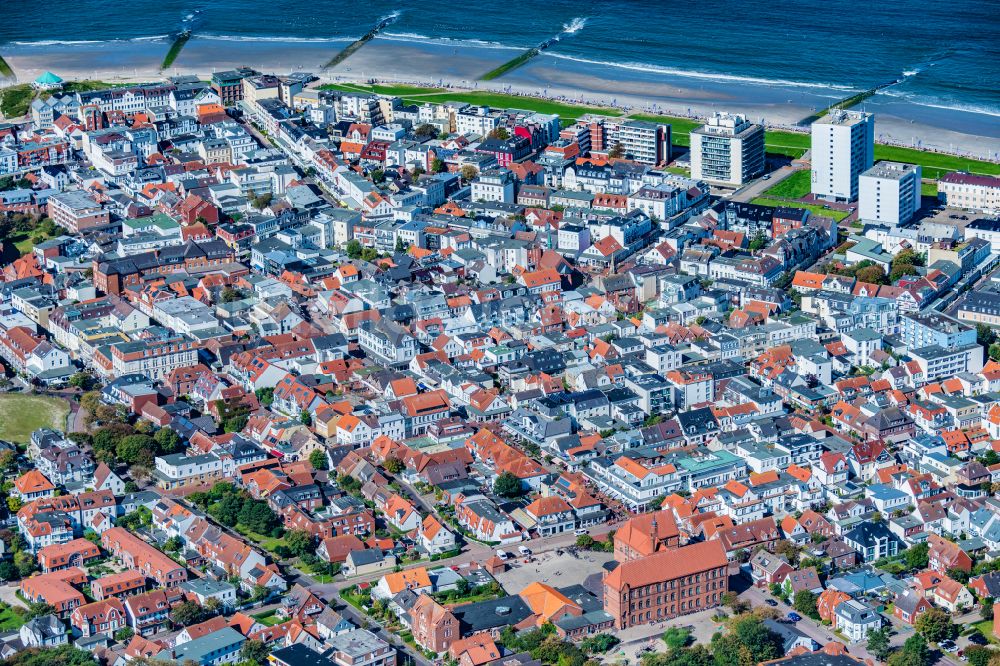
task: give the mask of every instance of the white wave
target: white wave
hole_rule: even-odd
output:
[[[442,37],[432,37],[416,33],[382,31],[377,38],[393,41],[434,44],[452,47],[467,45],[502,50],[513,50],[522,51],[531,47],[506,45],[496,42],[473,39],[453,39]]]
[[[643,63],[623,62],[609,62],[577,57],[551,51],[545,51],[542,57],[550,57],[607,67],[611,67],[651,73],[701,79],[793,87],[811,88],[828,90],[859,91],[856,87],[836,84],[804,82],[779,79],[769,79],[756,77],[675,69]]]
[[[328,43],[348,41],[354,41],[357,37],[347,36],[317,37],[271,36],[243,35],[234,35],[211,33],[195,33],[192,39],[202,40],[262,42],[291,43]]]
[[[384,15],[378,19],[378,23],[385,21],[394,21],[401,16],[401,11],[395,10],[390,13],[386,15]]]
[[[128,43],[160,41],[169,39],[171,35],[163,34],[164,35],[145,36],[126,39],[94,40],[58,40],[52,39],[16,41],[7,42],[13,46],[26,46],[30,47],[49,46],[101,44]]]
[[[921,71],[918,69],[914,70],[906,70],[903,72],[903,76],[908,78],[916,75]]]
[[[583,29],[587,23],[588,17],[576,17],[569,22],[563,25],[563,34],[573,34]]]
[[[932,99],[895,89],[886,89],[879,92],[873,99],[883,96],[895,98],[915,105],[951,111],[957,111],[985,115],[993,117],[1000,117],[1000,108],[970,104],[948,103],[942,100]]]

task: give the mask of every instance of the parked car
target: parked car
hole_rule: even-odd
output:
[[[587,535],[588,531],[585,529],[575,529],[574,534],[578,536]]]
[[[799,622],[802,618],[800,615],[794,612],[789,612],[786,617],[790,621],[794,623],[795,622]]]
[[[778,606],[778,602],[776,600],[768,598],[765,601],[766,604],[772,607],[776,607]]]
[[[496,550],[496,555],[500,560],[505,561],[508,559],[508,554],[506,551],[502,550]]]
[[[532,551],[528,548],[524,546],[519,546],[518,551],[519,549],[519,553],[523,556],[528,556],[532,554]]]

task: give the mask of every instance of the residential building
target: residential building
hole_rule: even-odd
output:
[[[858,197],[860,175],[872,166],[874,151],[874,115],[870,113],[835,109],[812,124],[811,133],[812,193],[820,198],[841,201],[855,201]]]
[[[691,132],[691,175],[693,179],[734,186],[740,186],[763,174],[765,166],[765,132],[762,125],[751,123],[743,114],[727,114],[716,112],[707,123]]]

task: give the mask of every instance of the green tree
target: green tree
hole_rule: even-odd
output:
[[[250,499],[243,503],[238,515],[238,523],[259,534],[268,534],[279,525],[278,517],[265,501]]]
[[[314,543],[312,535],[307,530],[296,529],[288,531],[285,535],[285,542],[292,554],[299,557],[312,550]]]
[[[405,242],[401,236],[397,236],[395,241],[394,252],[397,253],[403,253],[407,251],[407,246]]]
[[[266,387],[264,388],[260,388],[255,391],[255,394],[260,404],[266,407],[270,407],[273,402],[274,387]]]
[[[311,415],[308,410],[303,409],[300,413],[299,417],[299,421],[304,425],[309,426],[312,424],[312,419]]]
[[[230,286],[226,286],[221,290],[220,298],[222,303],[231,303],[241,299],[243,296],[242,292]]]
[[[87,372],[77,372],[71,376],[68,383],[74,387],[85,391],[88,390],[93,379]]]
[[[704,645],[699,644],[688,647],[669,651],[665,653],[649,652],[643,654],[641,658],[641,666],[714,666],[715,662],[712,655]]]
[[[55,613],[55,608],[52,606],[44,602],[31,602],[28,606],[27,611],[20,617],[25,621],[36,618]]]
[[[309,461],[313,468],[317,470],[328,470],[328,462],[325,449],[317,448],[310,453],[309,457]]]
[[[912,264],[898,263],[894,262],[891,266],[889,275],[889,279],[891,282],[895,282],[901,278],[908,276],[914,276],[918,274]]]
[[[993,620],[994,616],[994,612],[993,608],[994,602],[994,597],[986,597],[980,600],[981,604],[980,609],[980,615],[983,620]]]
[[[795,593],[793,599],[793,606],[797,612],[805,616],[818,620],[820,617],[817,608],[817,596],[808,590],[800,590]]]
[[[446,169],[446,165],[444,161],[440,158],[435,158],[432,162],[431,167],[432,173],[443,173]]]
[[[12,474],[18,471],[18,465],[17,454],[11,450],[5,449],[0,452],[0,470],[5,474]]]
[[[4,666],[94,666],[95,662],[94,656],[91,652],[82,650],[68,644],[53,648],[31,648],[18,651],[3,661]],[[130,660],[130,664],[136,664],[135,660]],[[165,662],[164,666],[168,666]]]
[[[888,627],[884,627],[877,630],[869,632],[867,638],[867,651],[881,661],[885,661],[889,655],[892,649],[890,643],[889,631]]]
[[[505,128],[501,127],[497,127],[489,132],[488,137],[499,140],[504,141],[510,138],[510,132]]]
[[[495,479],[493,487],[494,493],[502,497],[506,497],[510,498],[519,496],[522,491],[521,482],[519,478],[510,472],[503,472]]]
[[[163,455],[180,452],[183,448],[181,439],[174,430],[169,427],[164,427],[154,433],[153,438],[157,445],[157,450],[160,455]]]
[[[957,633],[956,628],[949,615],[939,608],[932,607],[918,617],[914,624],[916,631],[928,641],[937,643],[943,640],[953,638]]]
[[[363,249],[361,243],[356,239],[352,239],[345,245],[345,250],[349,258],[354,259],[360,258],[362,250]]]
[[[255,666],[265,666],[269,663],[268,656],[271,650],[265,643],[257,639],[252,639],[243,643],[240,649],[240,656],[242,661],[247,662]]]
[[[385,182],[386,178],[384,170],[380,169],[374,169],[370,174],[372,182],[377,184]]]
[[[25,578],[38,569],[37,560],[30,552],[24,551],[19,551],[14,553],[13,562],[19,577]]]
[[[625,157],[626,155],[625,149],[622,143],[618,141],[612,148],[608,153],[608,157],[614,159],[620,159]]]
[[[964,648],[963,654],[966,658],[970,666],[988,666],[992,658],[997,654],[997,650],[984,646],[971,644]]]
[[[166,540],[164,544],[164,549],[170,552],[176,552],[180,550],[183,546],[183,541],[177,536],[173,536]]]
[[[929,545],[925,542],[909,547],[903,554],[907,568],[915,570],[919,570],[927,568],[929,559]]]
[[[401,473],[404,469],[404,465],[402,461],[395,457],[390,456],[386,458],[383,464],[384,468],[389,472],[395,475]]]
[[[461,179],[465,182],[473,181],[478,175],[478,170],[475,166],[467,164],[460,168],[460,173]]]
[[[134,634],[134,630],[130,627],[126,626],[114,632],[114,640],[120,643],[126,643],[132,638]]]
[[[338,476],[337,483],[344,491],[350,494],[358,492],[361,487],[361,482],[354,478],[348,475],[343,474]]]
[[[888,658],[887,662],[889,666],[929,666],[931,662],[930,653],[928,649],[926,640],[920,634],[915,634],[906,640],[902,648],[892,653]]]
[[[270,193],[266,193],[259,196],[254,197],[251,199],[251,203],[254,208],[260,211],[270,205],[273,199],[273,195]]]
[[[753,251],[757,251],[766,248],[770,239],[762,232],[758,231],[749,244],[749,249]]]
[[[119,459],[130,465],[140,464],[141,465],[152,466],[156,444],[155,440],[151,436],[135,434],[124,437],[118,443],[116,447],[116,452]]]
[[[580,648],[585,652],[589,654],[602,654],[607,652],[615,647],[621,642],[619,638],[611,634],[604,633],[600,633],[588,637],[580,642]]]
[[[206,619],[207,612],[197,603],[190,601],[183,601],[173,607],[170,613],[170,619],[176,625],[185,627],[200,623]]]
[[[761,662],[775,659],[783,654],[783,643],[780,637],[765,626],[762,619],[756,615],[746,614],[732,619],[727,633],[714,635],[711,644],[716,666],[755,666]]]
[[[682,627],[671,627],[662,634],[662,639],[670,650],[675,650],[686,647],[691,641],[691,635],[690,630]]]
[[[438,128],[431,124],[425,123],[417,127],[414,131],[414,135],[419,138],[435,138],[438,134]]]
[[[575,543],[577,547],[585,549],[592,549],[595,543],[594,538],[587,534],[582,534],[577,536]]]
[[[875,265],[866,266],[858,270],[855,275],[858,280],[864,282],[880,285],[888,284],[888,280],[884,270],[881,266]]]
[[[989,346],[988,354],[992,360],[1000,362],[1000,343],[994,343]]]

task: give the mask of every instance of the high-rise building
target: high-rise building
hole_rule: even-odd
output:
[[[635,120],[587,115],[577,123],[588,127],[590,134],[590,150],[598,152],[610,152],[620,149],[623,156],[641,163],[652,165],[666,164],[671,158],[671,125]]]
[[[744,115],[716,113],[705,125],[691,132],[691,166],[693,179],[717,183],[740,186],[762,174],[765,167],[765,132],[763,126],[749,122]]]
[[[860,175],[858,191],[858,215],[861,220],[881,222],[895,226],[908,222],[920,207],[921,193],[921,166],[895,162],[882,161]]]
[[[834,110],[813,124],[811,130],[812,194],[825,199],[841,201],[852,201],[857,199],[860,174],[872,166],[874,153],[874,115],[870,113],[842,110]]]

